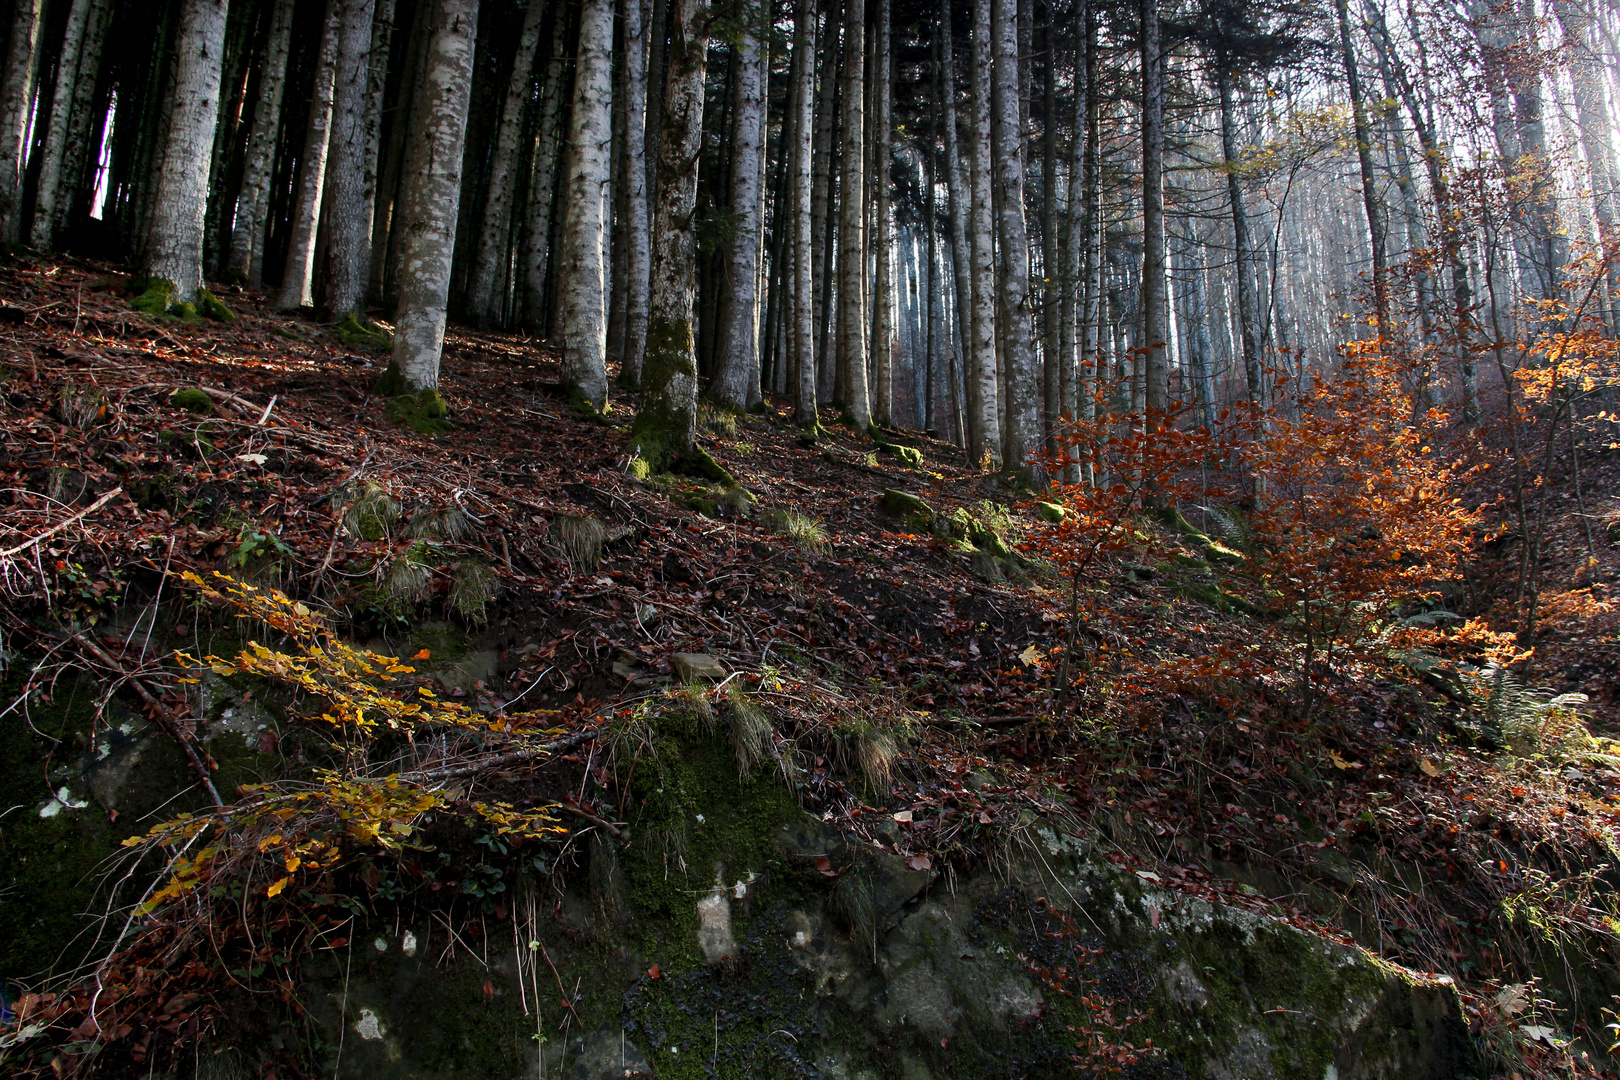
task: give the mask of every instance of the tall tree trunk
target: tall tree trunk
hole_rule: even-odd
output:
[[[815,236],[813,230],[814,177],[815,77],[817,22],[815,0],[797,0],[792,68],[795,113],[791,133],[792,249],[793,255],[791,337],[792,358],[789,364],[796,423],[812,431],[818,427],[817,374],[815,348]]]
[[[971,465],[994,469],[1000,467],[1002,450],[997,359],[995,230],[993,225],[991,89],[992,77],[991,0],[973,0],[972,126],[973,130],[971,236],[972,300],[971,336],[967,378],[968,454]]]
[[[203,249],[210,159],[219,108],[219,95],[227,11],[227,0],[185,0],[180,19],[173,105],[159,176],[157,196],[152,213],[145,267],[148,275],[175,283],[181,300],[192,300],[203,284]]]
[[[404,37],[400,73],[391,107],[379,113],[386,127],[386,136],[380,135],[379,179],[373,211],[375,240],[373,247],[370,293],[387,309],[397,304],[398,255],[401,246],[400,213],[404,171],[417,121],[421,95],[417,93],[431,37],[431,3],[417,3]]]
[[[1234,272],[1238,296],[1238,314],[1242,344],[1242,357],[1249,400],[1257,408],[1263,409],[1266,404],[1265,384],[1261,353],[1261,322],[1257,293],[1257,256],[1252,239],[1240,172],[1241,167],[1234,99],[1227,58],[1224,54],[1217,54],[1214,63],[1220,110],[1222,149],[1234,238],[1235,258]]]
[[[646,142],[647,136],[647,74],[648,32],[645,0],[624,0],[625,75],[622,108],[624,120],[623,183],[625,190],[625,302],[626,322],[620,372],[621,385],[639,387],[646,342],[649,298],[651,249]]]
[[[759,366],[759,308],[757,287],[763,204],[761,148],[764,136],[766,78],[766,61],[759,23],[763,16],[750,10],[734,53],[734,66],[729,207],[734,226],[725,263],[725,293],[717,365],[708,393],[711,398],[740,410],[747,409]]]
[[[516,187],[516,167],[519,143],[523,135],[523,114],[529,98],[535,58],[547,5],[543,0],[529,0],[502,110],[495,149],[490,168],[490,179],[472,271],[472,280],[467,301],[467,314],[484,328],[499,321],[505,298],[496,291],[504,288],[506,270],[510,263],[511,203]]]
[[[702,137],[708,15],[706,0],[673,0],[660,134],[659,171],[654,222],[649,324],[641,403],[632,427],[632,438],[643,458],[656,468],[691,454],[695,446],[697,371],[692,319],[696,252],[694,218]]]
[[[272,176],[282,125],[282,106],[286,82],[295,0],[277,0],[272,17],[244,170],[244,176],[227,263],[227,273],[240,276],[254,290],[262,288],[264,247]]]
[[[943,129],[948,203],[949,255],[953,271],[951,292],[955,300],[954,313],[955,345],[949,352],[959,363],[948,367],[947,379],[952,395],[952,415],[956,419],[957,437],[962,446],[968,445],[968,429],[974,421],[961,416],[961,397],[956,381],[960,361],[968,356],[972,345],[973,308],[972,263],[969,250],[968,227],[972,201],[971,187],[961,158],[958,135],[951,0],[941,0],[934,28],[940,114]]]
[[[1038,458],[1043,442],[1040,409],[1041,379],[1034,347],[1031,304],[1029,294],[1030,247],[1024,205],[1024,131],[1020,114],[1020,59],[1016,0],[993,0],[995,151],[995,183],[1000,195],[999,218],[1000,277],[999,302],[1007,384],[1003,460],[1006,467],[1028,477],[1036,489],[1045,487],[1045,472]]]
[[[46,250],[54,249],[56,242],[55,230],[60,218],[60,191],[63,181],[63,162],[69,133],[75,122],[76,91],[81,77],[81,54],[94,0],[72,0],[57,65],[52,109],[44,145],[43,161],[40,168],[35,210],[30,231],[30,240],[35,247]],[[95,71],[87,72],[89,81],[94,85]]]
[[[401,207],[401,252],[393,361],[409,389],[436,391],[439,382],[461,186],[465,139],[479,0],[433,0],[429,43]]]
[[[561,53],[565,39],[565,20],[560,10],[555,16],[547,70],[543,85],[533,153],[524,260],[524,325],[533,332],[542,333],[548,330],[548,312],[552,306],[547,295],[547,279],[551,256],[551,236],[561,140],[560,118],[566,83],[564,63]]]
[[[382,302],[382,291],[378,280],[379,252],[385,257],[388,241],[388,216],[381,201],[383,112],[392,50],[396,0],[376,0],[365,110],[366,143],[365,147],[364,202],[360,212],[365,215],[367,252],[364,289],[361,294],[361,308],[370,301]]]
[[[815,195],[812,210],[813,230],[816,241],[814,256],[816,357],[817,394],[825,400],[835,384],[834,371],[837,353],[832,303],[837,279],[835,258],[838,229],[833,225],[837,194],[837,160],[836,131],[840,76],[843,52],[839,24],[841,6],[837,0],[824,0],[827,10],[821,35],[822,75],[817,93],[814,156]]]
[[[1059,363],[1060,413],[1069,420],[1078,419],[1084,365],[1092,359],[1084,353],[1085,336],[1081,324],[1087,313],[1084,307],[1088,283],[1085,277],[1087,251],[1094,238],[1089,231],[1088,148],[1092,104],[1091,97],[1092,53],[1088,32],[1093,22],[1089,0],[1079,0],[1074,16],[1079,29],[1075,58],[1074,87],[1073,142],[1070,150],[1068,197],[1068,229],[1062,249],[1062,266],[1057,275],[1061,292],[1060,335],[1058,354],[1047,363]],[[1073,466],[1065,464],[1064,482],[1075,483],[1080,478]],[[1065,462],[1075,455],[1065,452]]]
[[[1061,412],[1065,362],[1061,339],[1060,315],[1062,311],[1060,277],[1058,192],[1060,187],[1057,149],[1056,44],[1051,23],[1051,11],[1049,3],[1043,8],[1042,37],[1042,113],[1043,117],[1042,150],[1042,220],[1041,227],[1042,261],[1040,307],[1042,319],[1041,367],[1043,376],[1042,399],[1042,424],[1044,448],[1049,456],[1057,450],[1055,437]]]
[[[298,192],[293,209],[291,235],[284,274],[275,304],[285,311],[311,305],[317,231],[323,198],[333,106],[336,61],[343,14],[343,0],[328,0],[318,62],[315,74],[307,132],[299,169]]]
[[[328,153],[326,203],[326,309],[337,319],[352,313],[363,321],[369,278],[372,215],[370,150],[373,142],[366,120],[370,95],[375,0],[344,0],[338,54],[334,70],[333,120]]]
[[[1163,118],[1164,69],[1157,0],[1141,0],[1142,129],[1142,206],[1144,237],[1141,300],[1144,408],[1150,413],[1163,413],[1169,406],[1169,382],[1170,328],[1168,318],[1163,178],[1164,125]]]
[[[605,200],[611,165],[611,116],[613,0],[583,0],[570,130],[569,162],[558,280],[563,304],[563,373],[570,390],[599,412],[606,408],[607,396],[604,266]]]
[[[876,23],[875,62],[875,167],[873,171],[875,249],[873,294],[874,312],[874,338],[872,356],[875,387],[875,417],[880,425],[894,424],[895,308],[895,273],[892,234],[893,223],[891,171],[893,152],[893,68],[891,42],[891,0],[878,0]]]
[[[3,155],[0,159],[0,241],[11,246],[21,241],[24,211],[23,190],[28,151],[28,133],[35,93],[42,0],[13,0],[13,18],[4,80],[0,82],[0,139],[4,140]],[[222,51],[223,25],[220,33]],[[216,51],[215,65],[220,61]]]
[[[50,225],[53,237],[59,244],[88,210],[94,196],[95,161],[91,161],[92,147],[99,148],[106,113],[97,109],[105,41],[114,10],[114,0],[93,0],[83,37],[78,64],[79,75],[73,86],[70,119],[63,155],[54,218]]]
[[[859,430],[865,431],[871,424],[867,352],[868,316],[866,283],[867,253],[865,222],[865,0],[844,0],[844,71],[841,137],[842,165],[840,183],[839,245],[840,249],[838,362],[845,393],[841,403]]]
[[[1388,332],[1390,311],[1385,228],[1382,203],[1377,191],[1372,151],[1372,130],[1349,21],[1347,0],[1335,0],[1341,56],[1351,100],[1354,135],[1356,139],[1364,208],[1368,223],[1373,269],[1374,306],[1380,337]]]

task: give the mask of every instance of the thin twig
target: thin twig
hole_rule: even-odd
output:
[[[124,491],[120,485],[107,492],[90,506],[66,519],[37,536],[16,546],[0,552],[0,559],[13,556],[45,540],[99,509]]]

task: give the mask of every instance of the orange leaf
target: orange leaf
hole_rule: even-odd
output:
[[[426,660],[430,659],[430,649],[426,648],[422,648],[417,653],[412,656],[412,660]]]

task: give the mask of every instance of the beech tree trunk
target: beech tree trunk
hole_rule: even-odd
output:
[[[1143,348],[1143,404],[1148,413],[1162,413],[1169,407],[1169,386],[1170,328],[1168,318],[1163,178],[1164,127],[1163,122],[1164,78],[1158,0],[1141,0],[1142,135],[1142,174],[1143,262],[1141,292],[1141,344]]]
[[[1066,420],[1078,419],[1083,369],[1090,358],[1085,355],[1081,322],[1088,314],[1084,308],[1087,284],[1085,255],[1092,237],[1088,228],[1087,151],[1091,111],[1091,59],[1087,31],[1091,25],[1090,0],[1078,0],[1075,18],[1081,29],[1076,55],[1074,82],[1073,140],[1070,152],[1067,204],[1068,227],[1061,253],[1061,268],[1058,273],[1060,291],[1059,344],[1056,360],[1059,364],[1059,413]],[[1072,466],[1066,464],[1064,482],[1075,483],[1079,478]],[[1074,455],[1065,452],[1066,463]]]
[[[641,456],[656,468],[693,453],[696,425],[697,366],[693,325],[693,290],[696,272],[695,215],[698,165],[702,144],[708,13],[706,0],[673,0],[661,118],[659,166],[654,225],[648,337],[642,382],[643,392],[631,438]]]
[[[153,207],[145,269],[150,276],[175,283],[179,300],[192,300],[203,284],[203,251],[210,162],[219,108],[219,95],[227,11],[227,0],[185,0],[179,25],[174,97]]]
[[[993,74],[995,181],[1000,197],[999,217],[1000,263],[999,301],[1005,359],[1007,411],[1004,434],[1004,465],[1028,477],[1037,490],[1045,486],[1044,469],[1037,459],[1043,444],[1040,408],[1041,378],[1034,346],[1029,286],[1030,247],[1024,208],[1024,168],[1023,127],[1020,116],[1020,72],[1017,0],[993,0],[994,69]]]
[[[28,132],[35,92],[42,0],[13,0],[14,8],[5,76],[0,85],[0,139],[4,140],[4,157],[0,161],[0,237],[7,246],[20,242],[23,217],[22,198],[28,151]],[[223,30],[222,26],[220,32],[222,50]]]
[[[63,178],[63,164],[69,133],[75,121],[74,109],[78,85],[81,78],[81,52],[94,0],[72,0],[57,66],[50,120],[45,137],[43,159],[39,173],[35,210],[30,230],[30,240],[35,247],[50,251],[55,245],[55,232],[60,216],[60,190]],[[93,84],[96,73],[90,72],[87,79]]]
[[[401,205],[401,253],[393,360],[408,387],[417,391],[438,389],[461,186],[464,147],[479,0],[433,0],[429,45],[420,91],[421,97]]]
[[[583,0],[570,130],[569,164],[561,241],[559,280],[563,306],[563,372],[570,389],[600,413],[607,405],[604,238],[605,226],[604,201],[610,175],[613,0]]]
[[[946,365],[957,438],[962,445],[968,445],[968,429],[976,420],[962,416],[962,403],[956,375],[960,364],[971,353],[973,318],[973,278],[968,233],[972,196],[959,149],[956,103],[956,85],[952,31],[951,0],[941,0],[935,24],[935,45],[939,67],[938,94],[944,137],[952,291],[955,303],[954,335],[948,335],[950,355],[958,362]]]
[[[507,268],[510,264],[511,204],[515,192],[518,149],[523,130],[522,116],[528,101],[535,58],[547,5],[543,0],[529,0],[503,106],[494,153],[491,161],[489,186],[474,258],[466,312],[482,327],[499,323],[503,307]]]
[[[725,265],[725,298],[717,363],[708,394],[714,400],[744,411],[748,406],[759,365],[758,334],[758,275],[763,204],[762,163],[760,157],[764,137],[766,60],[758,23],[762,16],[751,10],[734,53],[734,96],[731,121],[730,211],[734,225]]]
[[[816,10],[814,0],[797,0],[792,65],[795,113],[792,126],[791,205],[792,290],[791,337],[792,358],[789,367],[796,423],[813,431],[818,427],[817,376],[815,350],[815,242],[812,207],[814,200],[813,171],[814,143]]]
[[[1240,163],[1234,97],[1225,55],[1217,55],[1214,62],[1220,110],[1222,148],[1234,238],[1235,274],[1238,297],[1238,314],[1242,345],[1242,356],[1249,399],[1255,407],[1263,409],[1266,404],[1265,382],[1261,359],[1261,323],[1258,299],[1256,294],[1258,269],[1239,169]]]
[[[839,221],[840,264],[838,310],[838,361],[844,392],[842,405],[859,430],[864,431],[871,425],[867,351],[868,318],[866,282],[867,254],[865,219],[865,0],[844,0],[844,73],[841,124],[841,161]]]
[[[1341,57],[1349,90],[1361,181],[1363,203],[1367,219],[1372,258],[1372,279],[1378,336],[1388,334],[1390,311],[1386,243],[1386,228],[1383,217],[1383,205],[1378,193],[1372,153],[1372,131],[1349,22],[1347,0],[1335,0]]]
[[[113,0],[93,0],[83,37],[78,63],[80,75],[73,85],[70,119],[57,190],[55,216],[50,225],[55,242],[59,243],[87,212],[93,198],[94,163],[88,160],[92,147],[99,146],[104,115],[97,115],[96,99],[107,32],[114,10]]]
[[[536,141],[533,153],[525,248],[523,321],[527,328],[538,333],[549,331],[548,314],[552,306],[547,291],[547,277],[551,259],[551,235],[557,176],[559,171],[558,150],[562,142],[560,119],[566,82],[562,53],[566,22],[559,12],[555,18],[536,129]]]
[[[968,456],[971,464],[993,470],[1000,468],[1002,447],[997,360],[995,235],[993,223],[992,158],[992,59],[991,14],[992,0],[974,0],[972,92],[973,155],[972,164],[971,280],[972,303],[971,335],[967,381],[968,415]]]
[[[232,234],[231,246],[226,265],[228,273],[238,276],[254,290],[262,288],[264,247],[272,175],[282,122],[282,110],[291,40],[295,0],[277,0],[273,13],[247,150],[242,188]]]
[[[334,74],[333,119],[328,154],[326,204],[327,244],[326,308],[336,319],[352,314],[363,320],[369,278],[372,214],[371,179],[374,169],[371,159],[372,133],[368,129],[375,0],[343,0],[343,15]]]
[[[624,136],[622,182],[625,188],[625,325],[620,373],[620,384],[633,388],[639,386],[646,344],[651,263],[651,243],[647,177],[647,76],[648,32],[645,0],[624,0],[625,79],[622,107]]]
[[[317,69],[315,74],[308,127],[300,167],[287,260],[276,303],[284,311],[311,305],[316,237],[323,198],[332,117],[336,59],[344,12],[343,0],[328,0]]]
[[[874,306],[873,363],[875,378],[875,414],[879,425],[894,424],[894,375],[896,343],[895,308],[895,280],[891,170],[893,151],[893,65],[891,45],[891,0],[878,0],[875,52],[875,162],[873,177],[875,245],[873,299]]]

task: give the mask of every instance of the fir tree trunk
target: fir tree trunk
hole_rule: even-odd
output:
[[[39,176],[35,210],[30,231],[31,243],[38,248],[51,251],[56,245],[55,229],[60,218],[60,193],[63,182],[63,166],[69,131],[75,122],[76,89],[81,78],[81,54],[94,0],[72,0],[57,66],[51,114],[44,145],[44,154]],[[93,85],[96,74],[88,72],[88,79]]]
[[[49,228],[59,244],[88,210],[93,197],[94,163],[88,160],[92,146],[99,146],[104,113],[98,115],[96,107],[106,35],[114,10],[113,0],[93,0],[84,34],[78,64],[79,75],[73,86],[70,120],[57,192],[55,217]]]
[[[1142,179],[1143,261],[1141,292],[1141,345],[1143,349],[1143,404],[1148,413],[1163,413],[1169,406],[1169,346],[1171,337],[1168,316],[1163,178],[1164,127],[1163,122],[1164,63],[1161,48],[1158,0],[1141,0]]]
[[[172,282],[177,288],[177,298],[190,301],[203,285],[203,251],[210,161],[219,109],[219,96],[227,11],[227,0],[185,0],[179,26],[174,98],[150,225],[146,270],[150,276]]]
[[[1020,118],[1020,57],[1018,37],[1017,0],[993,0],[994,65],[993,78],[995,183],[1000,196],[999,217],[1000,264],[999,301],[1004,349],[1007,405],[1003,446],[1005,466],[1029,477],[1036,489],[1044,487],[1044,470],[1037,458],[1043,443],[1039,403],[1041,383],[1034,346],[1029,286],[1030,248],[1024,208],[1024,166],[1023,129]]]
[[[697,368],[693,324],[693,285],[696,273],[695,214],[699,158],[702,146],[708,12],[705,0],[673,0],[661,116],[659,168],[654,219],[649,321],[642,396],[631,437],[641,456],[657,469],[693,454],[696,425]]]
[[[875,413],[878,424],[890,425],[894,423],[896,328],[895,322],[896,291],[893,238],[893,208],[891,174],[893,151],[893,66],[891,42],[891,0],[878,0],[874,77],[876,110],[875,167],[871,180],[874,190],[875,251],[873,297],[874,325],[873,365],[875,377]]]
[[[548,315],[550,309],[547,281],[551,260],[551,238],[562,135],[560,121],[566,84],[564,63],[561,54],[565,38],[566,21],[558,11],[553,20],[553,31],[541,96],[540,115],[537,121],[535,149],[533,153],[524,260],[524,325],[531,331],[543,333],[550,329]]]
[[[973,157],[972,170],[971,273],[972,312],[967,383],[968,432],[968,458],[973,465],[994,470],[1000,467],[1002,447],[997,359],[995,232],[993,223],[992,158],[992,61],[991,12],[992,0],[974,0],[972,94]]]
[[[956,373],[962,360],[969,356],[972,346],[973,308],[972,267],[968,237],[968,228],[972,198],[970,186],[959,149],[956,103],[956,86],[950,0],[941,0],[935,26],[935,45],[939,67],[939,106],[944,138],[948,207],[949,255],[953,272],[951,292],[955,300],[954,342],[949,352],[959,363],[948,366],[948,379],[953,403],[952,414],[956,421],[958,441],[966,447],[969,429],[977,421],[963,415]]]
[[[464,148],[479,0],[433,0],[430,42],[424,68],[417,119],[401,205],[401,252],[393,361],[406,386],[417,392],[438,389],[461,188]]]
[[[227,272],[238,276],[254,290],[262,288],[264,247],[272,176],[282,123],[282,110],[291,40],[295,0],[277,0],[274,8],[248,146],[243,181],[227,264]]]
[[[336,59],[342,26],[343,0],[328,0],[317,68],[315,74],[307,133],[300,163],[297,193],[293,208],[291,234],[283,278],[275,304],[284,311],[311,305],[316,237],[323,197],[332,117]]]
[[[814,150],[814,200],[812,208],[812,225],[815,242],[814,254],[816,361],[818,396],[824,399],[832,385],[836,356],[832,302],[837,274],[835,268],[837,229],[832,225],[836,199],[837,178],[835,134],[840,65],[842,54],[838,21],[839,6],[836,0],[829,0],[828,11],[821,34],[822,74],[817,92]]]
[[[718,361],[708,396],[741,411],[749,406],[759,366],[759,298],[757,290],[763,203],[761,150],[764,138],[766,65],[758,14],[750,12],[734,54],[734,99],[731,122],[730,212],[736,225],[729,242],[725,268],[726,301],[724,307]]]
[[[599,413],[607,405],[604,238],[604,198],[610,174],[613,0],[583,0],[571,121],[569,163],[559,271],[563,310],[563,372],[570,389]]]
[[[865,223],[865,0],[844,0],[844,72],[841,135],[842,168],[840,182],[839,245],[840,249],[838,362],[844,393],[841,403],[859,430],[865,431],[871,423],[867,353],[868,316],[866,280],[867,254]]]
[[[363,322],[369,279],[372,214],[372,133],[368,128],[375,8],[374,0],[343,0],[342,26],[334,75],[333,120],[328,154],[326,203],[327,243],[326,308],[334,318],[353,314]]]
[[[23,189],[28,153],[27,139],[34,97],[41,18],[42,0],[13,0],[14,10],[4,79],[0,83],[0,139],[4,139],[4,157],[0,161],[0,239],[8,246],[21,241],[23,214]]]
[[[648,36],[646,0],[624,0],[625,69],[623,182],[625,189],[625,330],[619,382],[629,388],[639,386],[646,344],[651,263],[651,243],[647,179],[647,64]]]
[[[1059,414],[1070,421],[1078,418],[1084,364],[1090,360],[1084,353],[1082,325],[1087,282],[1085,278],[1085,253],[1092,238],[1088,231],[1087,150],[1091,111],[1091,54],[1087,31],[1091,25],[1090,0],[1079,0],[1075,16],[1081,30],[1075,58],[1074,89],[1073,140],[1069,157],[1068,219],[1058,275],[1060,292],[1059,341]],[[1079,482],[1076,470],[1067,463],[1074,455],[1065,453],[1065,483]]]
[[[790,342],[793,355],[789,367],[796,423],[813,431],[818,425],[817,376],[815,350],[815,238],[813,230],[814,176],[814,133],[816,12],[814,0],[797,0],[792,66],[795,114],[792,119],[791,209],[792,289]]]
[[[540,0],[529,0],[506,94],[491,165],[489,186],[471,275],[472,279],[467,301],[467,313],[481,326],[487,327],[501,320],[505,272],[510,262],[511,222],[510,206],[515,192],[518,149],[523,133],[523,113],[528,101],[536,54],[547,4]]]

